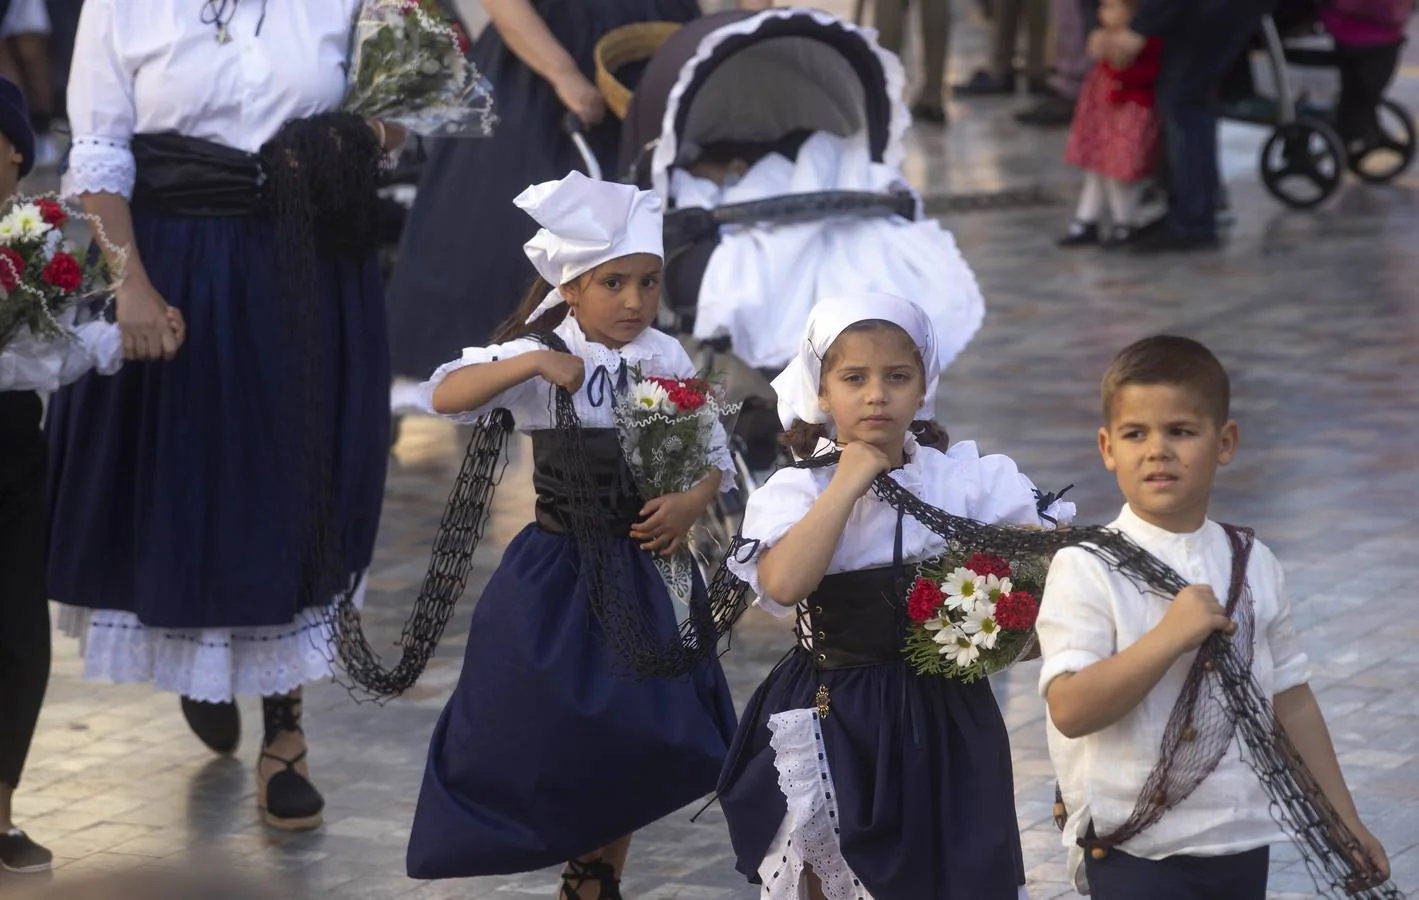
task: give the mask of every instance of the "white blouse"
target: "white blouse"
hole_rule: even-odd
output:
[[[590,428],[609,428],[615,425],[612,399],[613,389],[622,365],[639,368],[644,374],[685,379],[700,374],[679,340],[650,327],[617,351],[587,338],[574,317],[568,316],[553,332],[565,342],[570,352],[584,360],[587,372],[581,387],[571,397],[582,426]],[[555,386],[538,376],[511,387],[477,409],[444,417],[461,424],[471,424],[496,408],[507,409],[513,416],[516,430],[526,432],[555,427]],[[460,358],[441,365],[428,380],[419,386],[419,404],[424,411],[437,415],[433,407],[433,390],[451,373],[465,367],[547,349],[545,345],[530,337],[484,347],[466,348]],[[734,489],[736,471],[728,450],[725,431],[720,423],[714,424],[707,463],[725,473],[722,490]]]
[[[360,0],[251,0],[239,4],[227,25],[230,42],[218,43],[216,24],[202,22],[202,4],[193,0],[86,0],[80,16],[67,95],[73,140],[62,190],[67,195],[102,192],[131,196],[135,174],[129,139],[135,134],[174,132],[248,151],[258,150],[286,121],[332,110],[344,97],[349,39]]]
[[[957,443],[945,453],[919,445],[909,432],[905,446],[910,461],[888,475],[916,497],[946,512],[990,524],[1017,525],[1047,525],[1038,511],[1033,482],[1004,454],[981,457],[974,442]],[[728,566],[761,597],[761,607],[776,615],[787,616],[793,609],[774,602],[763,593],[756,573],[761,554],[778,542],[806,514],[831,481],[836,466],[814,469],[782,468],[749,497],[741,531],[743,538],[759,542],[751,559],[731,559]],[[871,491],[856,502],[825,575],[892,565],[898,512]],[[945,551],[945,540],[907,514],[903,521],[903,560],[908,561],[926,560]],[[1063,525],[1074,518],[1074,503],[1056,500],[1045,513]],[[817,452],[831,451],[831,442],[822,441]]]

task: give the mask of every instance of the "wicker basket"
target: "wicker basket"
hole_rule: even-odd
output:
[[[625,119],[633,92],[615,78],[615,73],[628,64],[650,59],[669,37],[681,27],[681,23],[652,21],[629,24],[610,31],[597,42],[594,51],[596,67],[596,85],[603,95],[609,110],[620,119]]]

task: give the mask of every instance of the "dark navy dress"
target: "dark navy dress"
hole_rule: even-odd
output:
[[[559,464],[567,438],[552,430],[532,431],[538,518],[512,541],[474,610],[461,678],[435,728],[408,849],[408,874],[416,878],[455,878],[535,870],[592,852],[712,792],[736,725],[731,698],[719,661],[706,661],[685,678],[628,681],[589,606],[587,586],[574,537],[566,532],[566,496]],[[625,535],[641,507],[612,430],[587,428],[569,438],[587,442],[610,535]],[[663,638],[677,631],[675,609],[650,556],[627,537],[613,543],[625,589]],[[708,603],[699,584],[691,603]]]
[[[403,235],[398,261],[389,286],[390,329],[394,374],[422,379],[465,347],[487,345],[496,327],[514,311],[536,275],[521,249],[538,225],[511,202],[528,185],[562,177],[583,163],[562,127],[565,110],[551,85],[530,69],[507,46],[495,27],[489,24],[476,43],[471,56],[492,85],[500,121],[491,139],[451,139],[433,143]],[[538,13],[584,74],[593,79],[595,42],[614,28],[641,21],[688,21],[700,15],[697,0],[533,0]],[[587,135],[606,178],[614,178],[621,124],[609,111],[604,122]]]
[[[1025,880],[1014,805],[1012,769],[1007,729],[988,683],[918,677],[901,657],[906,617],[900,567],[831,574],[799,608],[800,646],[776,667],[750,700],[718,786],[740,872],[752,882],[765,884],[767,897],[796,897],[799,873],[806,862],[822,877],[828,898],[900,900],[1015,900]]]

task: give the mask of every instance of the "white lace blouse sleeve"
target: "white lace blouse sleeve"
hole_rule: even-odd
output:
[[[468,366],[497,361],[545,348],[532,338],[521,338],[506,343],[482,347],[465,348],[461,356],[438,367],[427,381],[419,385],[419,405],[428,413],[439,415],[433,407],[433,392],[451,373]],[[449,414],[443,417],[461,424],[472,424],[494,409],[503,408],[512,412],[515,421],[522,422],[526,417],[531,402],[535,402],[546,391],[538,391],[539,386],[546,389],[547,383],[540,378],[533,377],[504,391],[479,408],[465,412]]]
[[[136,168],[129,144],[135,130],[134,73],[123,57],[120,44],[121,38],[116,0],[89,0],[82,5],[67,92],[67,103],[72,139],[67,170],[62,178],[62,192],[66,197],[89,193],[111,193],[131,198]]]
[[[722,472],[721,493],[733,490],[736,486],[737,471],[728,447],[727,435],[721,421],[716,421],[712,427],[706,464]],[[694,377],[700,374],[684,348],[676,339],[670,338],[665,351],[669,364],[670,374],[679,379]]]
[[[1039,496],[1033,481],[1019,471],[1017,464],[1008,456],[997,454],[980,457],[974,442],[963,442],[950,448],[947,454],[953,460],[970,463],[974,477],[966,496],[967,516],[982,522],[1012,525],[1038,525],[1049,527],[1068,524],[1075,516],[1075,503],[1055,499],[1044,511],[1038,509]]]
[[[813,472],[805,469],[785,468],[778,471],[749,497],[740,532],[747,544],[740,555],[726,561],[732,572],[747,583],[760,599],[759,606],[775,616],[787,617],[794,609],[775,602],[763,592],[757,572],[761,555],[780,541],[795,524],[805,516],[820,495]]]

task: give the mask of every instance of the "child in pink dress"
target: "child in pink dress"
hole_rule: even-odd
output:
[[[1137,226],[1138,184],[1154,173],[1160,142],[1160,127],[1155,105],[1154,89],[1161,65],[1162,47],[1158,38],[1151,38],[1134,63],[1122,70],[1101,59],[1095,63],[1082,87],[1065,155],[1066,162],[1085,170],[1085,182],[1073,223],[1058,243],[1063,247],[1127,243]],[[1102,0],[1099,10],[1100,32],[1128,29],[1136,0]],[[1107,204],[1111,227],[1106,231],[1099,225]],[[1093,58],[1096,40],[1091,36],[1090,49]]]

